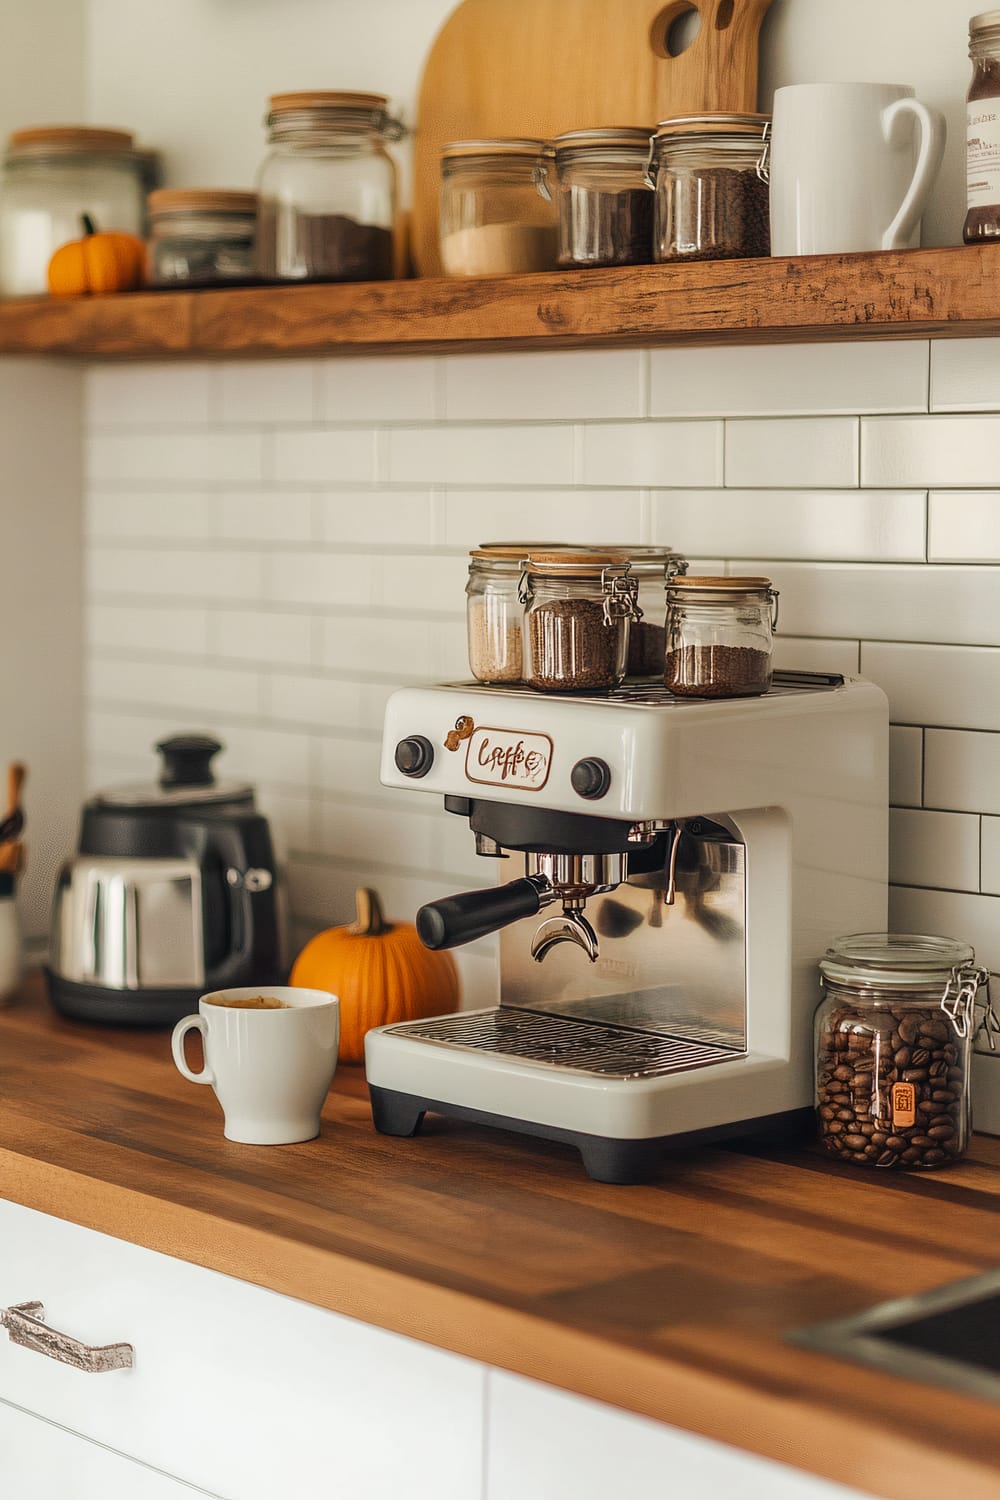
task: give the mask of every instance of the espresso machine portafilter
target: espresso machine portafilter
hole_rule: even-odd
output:
[[[401,690],[386,706],[382,782],[437,793],[447,814],[467,820],[479,856],[524,864],[513,880],[431,901],[417,913],[417,933],[430,948],[451,948],[499,933],[499,1005],[376,1029],[366,1039],[366,1066],[375,1124],[384,1134],[413,1135],[427,1111],[546,1137],[576,1147],[590,1176],[612,1182],[640,1181],[656,1171],[666,1150],[717,1138],[801,1128],[812,1106],[812,1016],[818,999],[816,961],[838,933],[881,929],[886,919],[888,713],[882,691],[858,678],[777,675],[771,692],[749,700],[676,699],[654,684],[557,699],[522,689],[466,684]]]

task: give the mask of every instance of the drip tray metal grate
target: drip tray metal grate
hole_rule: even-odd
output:
[[[406,1023],[390,1027],[390,1033],[434,1045],[485,1052],[619,1080],[655,1077],[724,1062],[743,1055],[742,1051],[686,1039],[637,1033],[633,1029],[503,1008]]]

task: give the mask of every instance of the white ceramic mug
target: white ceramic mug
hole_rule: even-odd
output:
[[[780,256],[914,248],[919,244],[921,216],[941,163],[947,130],[941,113],[915,99],[909,86],[866,83],[815,83],[779,87],[774,96],[770,173],[771,254]]]
[[[230,1140],[251,1144],[287,1144],[311,1139],[319,1134],[321,1109],[336,1068],[339,1040],[339,1000],[324,991],[290,987],[260,986],[224,990],[202,996],[198,1014],[182,1018],[173,1029],[172,1056],[182,1076],[195,1083],[211,1085],[224,1111],[224,1135]],[[189,1067],[184,1055],[184,1036],[195,1028],[202,1034],[206,1066],[198,1074]],[[262,995],[283,1002],[282,1008],[256,1009],[233,1008],[220,1002],[250,999]]]

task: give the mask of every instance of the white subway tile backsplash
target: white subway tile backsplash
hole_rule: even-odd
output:
[[[1000,895],[1000,816],[982,817],[981,874],[980,885],[983,893]]]
[[[685,552],[719,551],[728,557],[862,561],[924,561],[926,541],[926,495],[920,491],[857,491],[728,489],[705,491],[674,490],[654,493],[652,500],[652,537]]]
[[[112,540],[149,539],[198,540],[211,535],[212,501],[208,494],[183,491],[150,492],[146,491],[97,491],[89,493],[86,509],[86,531],[89,538]]]
[[[862,486],[885,487],[995,485],[997,480],[997,453],[1000,442],[1000,416],[934,416],[866,418],[862,420],[861,482]]]
[[[985,646],[997,641],[996,619],[1000,618],[1000,571],[956,567],[776,564],[759,560],[749,563],[744,571],[769,575],[780,592],[781,628],[795,635],[855,636],[868,641],[936,642],[942,634],[942,620],[947,622],[950,643]]]
[[[328,616],[319,622],[318,665],[332,671],[363,675],[390,676],[395,680],[402,677],[429,678],[434,675],[435,647],[433,636],[435,626],[427,621],[407,616]],[[464,650],[465,636],[463,629],[460,639]]]
[[[723,423],[707,421],[703,422],[653,422],[622,424],[599,423],[582,428],[582,457],[579,481],[584,484],[610,487],[717,486],[723,482]]]
[[[244,661],[302,667],[310,665],[312,644],[313,622],[308,614],[288,614],[258,608],[251,610],[218,611],[211,615],[211,647],[213,655]]]
[[[319,417],[326,422],[431,422],[444,414],[437,408],[437,362],[432,356],[402,359],[387,357],[324,360],[319,363],[320,398]]]
[[[774,639],[774,665],[776,669],[854,675],[858,674],[860,647],[859,642],[846,640],[827,640],[786,636],[780,633]]]
[[[930,411],[948,412],[1000,410],[1000,339],[939,340],[932,344],[930,400]]]
[[[633,350],[613,351],[508,353],[453,357],[443,359],[444,415],[447,420],[503,421],[578,420],[642,417],[643,353]]]
[[[889,341],[816,345],[732,347],[720,357],[719,349],[655,349],[651,354],[651,415],[660,417],[858,414],[864,412],[927,412],[929,345],[920,341]]]
[[[376,457],[376,435],[373,429],[316,429],[278,429],[269,438],[268,478],[281,483],[315,484],[324,486],[336,483],[352,483],[372,481],[375,477]]]
[[[928,560],[932,562],[960,562],[1000,564],[1000,490],[972,492],[932,491],[928,498]]]
[[[388,554],[382,558],[382,602],[388,609],[465,615],[466,606],[465,588],[468,576],[468,558],[466,554],[451,556],[432,554],[417,554],[407,557]]]
[[[930,933],[957,938],[974,946],[977,961],[995,971],[1000,970],[1000,897],[935,889],[890,887],[889,912],[890,929],[897,932]]]
[[[359,683],[325,676],[292,674],[286,671],[272,675],[267,682],[266,719],[296,725],[306,725],[324,730],[356,727],[361,719],[361,696],[363,689]]]
[[[856,487],[858,483],[858,421],[850,418],[803,418],[765,421],[727,421],[725,425],[725,483],[727,487],[805,488],[810,487]]]
[[[155,599],[159,605],[161,598],[197,599],[209,602],[224,599],[255,601],[261,598],[263,572],[262,557],[253,553],[219,550],[121,548],[96,544],[89,549],[86,560],[88,590],[92,596],[139,596]]]
[[[978,816],[898,808],[892,808],[890,815],[890,881],[895,884],[978,892],[980,885],[980,821]]]
[[[252,727],[233,724],[226,725],[221,736],[225,743],[225,749],[214,764],[218,774],[299,793],[308,786],[313,744],[311,736],[304,732],[266,726],[259,722]]]
[[[895,726],[890,727],[889,746],[889,802],[896,807],[920,807],[923,800],[923,731],[915,726]]]
[[[217,497],[217,533],[220,538],[237,542],[257,541],[268,542],[303,542],[309,540],[312,530],[313,494],[290,491],[250,492],[223,493]]]
[[[946,729],[926,729],[925,736],[924,800],[927,807],[1000,815],[1000,734]]]
[[[315,779],[318,788],[341,797],[358,796],[371,800],[398,799],[397,805],[409,805],[413,798],[413,793],[398,793],[382,787],[379,778],[380,754],[380,734],[369,733],[365,737],[326,735],[319,740]]]
[[[262,475],[262,437],[257,433],[174,431],[168,433],[151,431],[141,434],[126,432],[91,436],[87,446],[87,477],[91,483],[138,482],[162,486],[164,482],[231,483],[259,481]]]
[[[403,492],[343,491],[317,497],[318,535],[324,542],[334,544],[391,546],[396,547],[429,546],[433,540],[433,515],[431,494],[426,491]]]
[[[84,383],[85,416],[88,428],[178,426],[207,424],[211,416],[210,398],[212,367],[204,364],[152,363],[139,367],[132,362],[118,365],[95,365],[87,371]]]
[[[573,429],[569,426],[470,426],[391,429],[387,435],[387,480],[412,484],[551,485],[567,484],[573,481]]]
[[[340,608],[354,604],[367,605],[371,603],[375,592],[380,563],[379,558],[363,554],[340,554],[332,552],[290,552],[276,551],[269,558],[265,597],[279,603],[303,607]]]
[[[88,645],[91,650],[112,649],[178,655],[204,656],[208,649],[208,611],[202,608],[193,608],[177,605],[169,607],[153,607],[144,602],[136,604],[91,604],[86,611],[85,626]]]
[[[1000,649],[991,650],[945,646],[871,643],[862,643],[861,672],[888,693],[892,721],[910,725],[953,726],[1000,731]]]
[[[450,547],[474,548],[485,542],[545,540],[572,542],[638,542],[642,537],[641,494],[635,490],[607,490],[513,491],[449,491],[444,497],[444,531],[442,540]],[[543,536],[539,528],[542,516],[553,534]]]
[[[314,362],[300,360],[263,360],[259,361],[230,361],[214,368],[215,383],[214,398],[218,419],[223,425],[268,424],[308,421],[317,413],[317,374]]]
[[[178,714],[201,713],[258,717],[261,709],[260,679],[257,673],[241,669],[212,667],[190,663],[182,666],[157,660],[118,660],[95,657],[90,660],[87,675],[87,697],[106,705],[169,709]]]

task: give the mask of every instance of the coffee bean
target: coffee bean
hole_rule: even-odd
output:
[[[913,1051],[911,1059],[911,1065],[916,1068],[922,1068],[928,1064],[930,1057],[930,1052],[925,1048],[918,1048]]]
[[[954,1125],[949,1122],[948,1124],[933,1125],[928,1128],[927,1135],[934,1140],[946,1140],[950,1138],[954,1135],[955,1131]]]
[[[846,1082],[852,1079],[855,1071],[852,1067],[842,1064],[837,1067],[834,1072],[834,1078],[839,1081]]]
[[[903,1069],[909,1067],[912,1059],[912,1049],[908,1047],[904,1047],[897,1050],[894,1055],[894,1060],[895,1066],[899,1069]]]
[[[903,1082],[912,1083],[922,1083],[928,1080],[928,1071],[924,1068],[910,1068],[902,1071],[901,1078]]]
[[[920,1022],[915,1016],[907,1015],[899,1024],[898,1032],[903,1043],[911,1045],[916,1041],[920,1031]]]
[[[862,1150],[867,1144],[865,1137],[860,1134],[844,1134],[844,1145],[854,1150]]]

